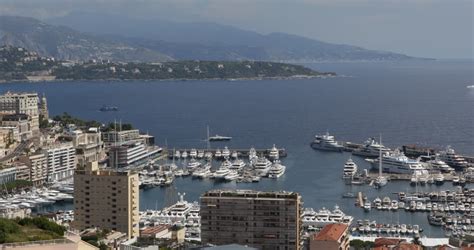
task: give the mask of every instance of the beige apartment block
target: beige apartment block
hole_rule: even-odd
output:
[[[75,220],[73,224],[75,228],[82,230],[87,228],[96,227],[103,229],[108,229],[126,233],[130,238],[139,236],[139,179],[138,174],[127,171],[100,170],[96,162],[90,164],[83,170],[76,170],[74,176],[74,206]]]

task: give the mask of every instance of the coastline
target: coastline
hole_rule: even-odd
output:
[[[23,80],[0,80],[0,84],[17,83],[21,84],[22,83],[54,83],[67,82],[71,83],[78,82],[118,82],[147,81],[178,81],[176,82],[185,81],[231,81],[229,82],[238,81],[248,81],[271,80],[299,80],[321,78],[321,79],[338,77],[338,75],[334,73],[330,72],[326,73],[322,73],[317,75],[302,75],[286,76],[264,77],[252,77],[230,78],[178,78],[156,79],[122,79],[118,78],[96,79],[61,79],[43,80],[37,81],[25,79]]]

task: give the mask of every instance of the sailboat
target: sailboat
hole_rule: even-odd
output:
[[[379,175],[375,180],[374,184],[376,188],[380,188],[386,185],[387,183],[387,179],[382,174],[382,151],[383,150],[379,149]],[[382,137],[380,134],[380,145],[382,145]]]

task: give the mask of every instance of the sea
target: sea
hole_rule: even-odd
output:
[[[341,178],[343,166],[351,154],[315,151],[309,146],[315,134],[330,132],[338,140],[362,143],[370,137],[382,137],[383,143],[392,148],[407,144],[415,144],[442,149],[450,144],[459,154],[474,155],[474,89],[465,87],[474,84],[474,61],[437,60],[433,61],[322,63],[305,65],[316,70],[336,72],[338,77],[292,80],[235,80],[139,81],[91,81],[24,83],[5,83],[0,85],[0,92],[11,91],[33,91],[46,95],[51,116],[65,112],[80,118],[98,120],[105,123],[114,121],[132,124],[142,131],[155,136],[156,144],[173,148],[206,148],[206,127],[210,126],[211,134],[233,136],[232,141],[212,143],[212,148],[271,148],[273,144],[286,149],[288,156],[281,161],[287,167],[285,175],[278,179],[263,179],[258,183],[216,183],[211,180],[197,180],[190,178],[177,178],[171,188],[158,187],[140,191],[140,210],[159,209],[177,198],[177,193],[184,193],[187,201],[198,201],[201,194],[211,189],[287,190],[301,193],[305,207],[333,209],[337,204],[345,213],[360,219],[375,220],[379,223],[391,223],[418,224],[424,229],[424,234],[433,237],[444,236],[440,228],[430,226],[427,221],[427,213],[376,211],[365,212],[354,205],[356,200],[341,198],[344,193],[362,191],[370,200],[387,196],[396,199],[396,192],[405,192],[455,189],[450,183],[438,186],[411,187],[407,181],[393,181],[381,189],[375,189],[370,186],[346,186]],[[72,209],[72,204],[62,203],[43,209],[48,210]],[[360,169],[369,168],[369,164],[362,158],[352,156]],[[118,112],[99,112],[103,105],[119,106]]]

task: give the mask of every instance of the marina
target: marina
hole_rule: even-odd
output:
[[[181,152],[187,151],[187,162],[192,148],[196,148],[198,160],[201,151],[207,152],[207,142],[203,141],[203,128],[210,123],[215,130],[211,135],[233,136],[230,141],[212,142],[212,152],[218,148],[222,151],[226,145],[230,149],[242,149],[247,151],[253,146],[257,149],[269,150],[274,142],[279,149],[284,146],[287,156],[280,155],[280,159],[286,167],[285,173],[278,179],[262,178],[257,182],[217,181],[211,178],[176,177],[169,186],[155,186],[140,189],[140,210],[158,210],[169,205],[165,201],[171,189],[186,193],[186,199],[193,201],[206,191],[214,188],[269,190],[289,190],[299,192],[302,196],[306,207],[321,208],[333,208],[336,203],[345,214],[353,216],[355,220],[376,220],[378,224],[401,224],[420,225],[424,234],[434,237],[446,236],[443,228],[430,225],[427,219],[428,212],[385,211],[373,209],[369,212],[354,206],[354,198],[342,198],[343,194],[361,192],[372,201],[377,197],[390,196],[392,200],[398,198],[391,193],[427,192],[453,189],[451,173],[443,173],[445,179],[442,185],[431,184],[412,186],[410,174],[382,173],[390,181],[382,188],[376,189],[368,185],[379,174],[368,171],[369,178],[363,177],[365,169],[369,170],[373,167],[366,159],[346,152],[326,152],[315,150],[308,145],[313,139],[315,134],[321,134],[328,130],[339,141],[350,141],[363,146],[367,138],[383,133],[385,146],[391,149],[411,144],[443,150],[449,145],[460,155],[474,155],[472,139],[472,95],[466,92],[465,82],[471,78],[471,66],[438,62],[427,62],[414,65],[416,69],[408,69],[407,65],[369,64],[375,68],[367,70],[367,64],[317,64],[317,68],[334,70],[339,73],[356,77],[309,80],[300,80],[297,85],[291,80],[271,81],[243,81],[230,85],[223,81],[151,82],[116,82],[112,89],[110,83],[96,82],[69,84],[67,92],[59,83],[1,85],[6,88],[19,91],[36,90],[47,95],[52,114],[59,114],[66,111],[81,117],[105,122],[121,119],[147,131],[156,136],[158,145],[163,147],[165,141]],[[342,178],[344,165],[350,157],[359,168],[350,185]],[[104,103],[117,104],[121,108],[116,112],[96,112]],[[54,204],[50,210],[65,210],[73,208],[67,202]],[[216,171],[222,160],[213,160],[212,169]],[[168,163],[156,161],[157,165],[172,164],[172,157],[167,154]],[[455,175],[465,174],[467,189],[472,187],[465,173],[457,171]],[[175,159],[175,164],[182,168],[183,158]],[[172,93],[184,94],[179,102]],[[373,92],[370,99],[365,98],[368,88]],[[442,74],[443,70],[451,72],[447,78]],[[247,158],[243,154],[238,157],[248,163]],[[335,104],[335,97],[345,101]],[[262,92],[268,94],[268,98],[263,98]],[[444,93],[445,97],[439,98],[439,93]],[[408,157],[414,157],[401,150]],[[87,103],[81,102],[86,97]]]
[[[256,155],[265,157],[270,158],[275,158],[276,154],[278,158],[282,158],[287,157],[287,151],[283,148],[259,149],[252,148],[246,149],[239,148],[237,149],[229,149],[226,145],[222,148],[209,148],[205,149],[187,148],[169,148],[164,150],[170,159],[174,157],[175,159],[186,158],[196,158],[200,159],[207,158],[211,158],[217,160],[223,160],[230,157],[235,158],[245,158]]]

